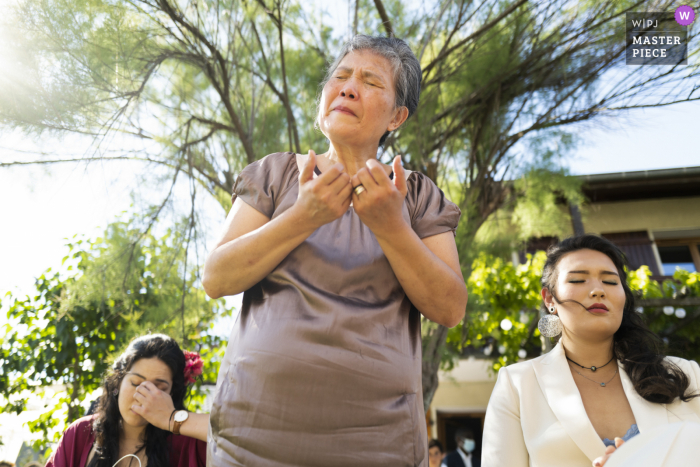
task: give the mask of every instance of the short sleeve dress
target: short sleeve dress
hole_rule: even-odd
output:
[[[207,466],[300,466],[313,467],[427,466],[427,433],[422,399],[420,315],[406,295],[375,237],[350,207],[342,217],[319,228],[293,251],[267,277],[244,293],[243,303],[221,365],[211,414]],[[289,209],[297,199],[299,170],[293,153],[274,153],[244,168],[234,185],[233,199],[239,198],[272,220]],[[420,238],[455,230],[461,213],[427,177],[413,171],[407,179],[408,193],[402,211]]]

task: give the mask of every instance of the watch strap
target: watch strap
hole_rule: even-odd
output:
[[[186,418],[184,419],[186,420],[180,421],[174,420],[173,428],[172,433],[175,435],[180,435],[180,429],[181,425],[190,417]]]

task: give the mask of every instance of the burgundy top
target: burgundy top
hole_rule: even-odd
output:
[[[79,418],[66,429],[58,445],[47,462],[46,467],[84,467],[95,440],[92,424],[96,415]],[[189,437],[178,435],[171,435],[167,438],[171,441],[170,462],[170,467],[204,467],[206,463],[206,443]]]

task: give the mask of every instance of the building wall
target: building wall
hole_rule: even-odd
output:
[[[582,211],[585,231],[596,234],[605,233],[686,229],[700,228],[700,197],[689,197],[687,198],[675,198],[618,202],[612,202],[593,204],[585,207]]]
[[[450,373],[439,372],[439,385],[431,404],[430,418],[434,423],[430,434],[433,438],[437,436],[437,428],[435,424],[438,419],[437,413],[484,413],[488,404],[489,399],[496,381],[496,376],[490,369],[492,361],[470,357],[466,359],[460,359],[454,369]]]
[[[457,411],[477,411],[486,409],[492,391],[496,381],[465,382],[461,381],[443,381],[440,385],[434,396],[432,404],[432,409],[448,412]]]

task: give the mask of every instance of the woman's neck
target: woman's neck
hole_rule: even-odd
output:
[[[584,340],[575,336],[571,335],[565,331],[562,337],[562,343],[565,353],[568,358],[585,367],[589,367],[593,366],[600,367],[609,361],[613,356],[613,340],[612,336],[607,339],[593,342]]]
[[[376,158],[378,146],[368,147],[362,147],[347,145],[343,145],[331,143],[328,152],[324,155],[333,163],[341,162],[350,176],[352,176],[365,166],[367,161]]]
[[[122,422],[121,426],[120,435],[120,442],[130,443],[134,443],[139,446],[142,442],[143,436],[147,425],[139,427],[134,427]]]

